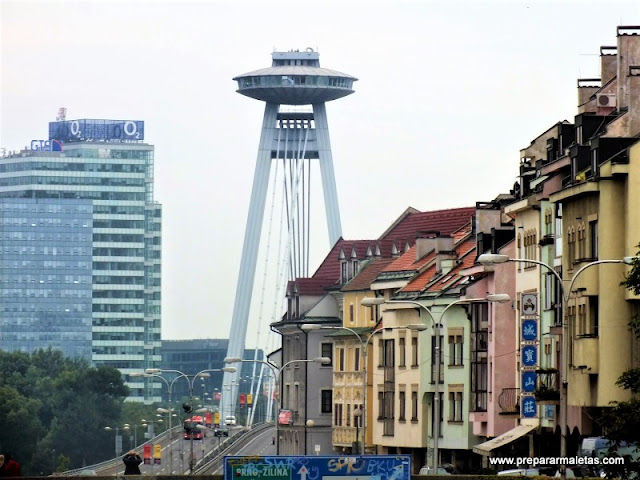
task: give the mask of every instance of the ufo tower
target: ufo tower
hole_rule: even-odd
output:
[[[246,333],[267,194],[273,162],[281,163],[292,180],[284,188],[290,201],[301,185],[305,185],[305,169],[310,168],[310,162],[319,162],[330,245],[334,245],[341,236],[341,224],[325,103],[352,94],[355,77],[336,71],[320,67],[319,53],[310,48],[304,51],[272,52],[272,67],[253,71],[233,78],[238,84],[238,93],[254,99],[266,102],[255,170],[235,299],[227,356],[243,357]],[[287,212],[289,234],[295,231],[294,237],[304,237],[302,230],[308,229],[308,206],[303,199]],[[309,258],[302,245],[293,248],[289,259],[291,277],[304,276],[304,257]],[[223,410],[230,411],[235,409],[235,395],[223,395]],[[230,384],[238,376],[239,368],[237,373],[225,373],[224,384]],[[304,192],[305,198],[310,198],[309,192]],[[304,108],[296,108],[291,106],[312,106]]]

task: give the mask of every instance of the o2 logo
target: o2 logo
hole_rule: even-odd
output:
[[[63,152],[63,146],[61,142],[52,138],[51,140],[31,140],[31,151],[52,152],[52,151],[59,152]]]

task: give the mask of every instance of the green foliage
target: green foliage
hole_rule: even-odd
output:
[[[0,412],[0,450],[7,450],[20,462],[25,475],[49,474],[61,465],[75,468],[104,460],[112,456],[113,446],[113,433],[104,431],[105,426],[119,424],[122,404],[128,391],[118,371],[104,366],[93,368],[85,361],[64,357],[61,352],[50,349],[27,354],[20,352],[0,352]]]
[[[636,254],[636,258],[634,258],[631,265],[632,267],[627,275],[621,285],[634,292],[635,295],[640,295],[640,250]],[[640,249],[640,245],[640,244],[636,247]]]

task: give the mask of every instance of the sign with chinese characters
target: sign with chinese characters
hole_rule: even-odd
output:
[[[537,365],[537,347],[532,345],[527,345],[522,347],[521,352],[522,357],[521,360],[523,366],[528,367],[532,367]]]
[[[535,371],[522,371],[522,382],[521,386],[523,392],[531,393],[535,391],[536,387],[537,379],[537,375]]]
[[[522,399],[521,411],[524,418],[535,418],[537,415],[537,405],[536,400],[534,396],[523,396]]]
[[[522,293],[521,296],[520,308],[520,312],[522,316],[536,316],[538,313],[538,297],[537,293]]]
[[[522,327],[521,331],[522,335],[522,341],[536,341],[538,337],[538,324],[536,320],[531,319],[527,319],[522,321]]]

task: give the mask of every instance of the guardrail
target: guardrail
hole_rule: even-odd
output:
[[[194,465],[194,473],[197,474],[201,473],[211,468],[211,464],[219,461],[223,453],[237,442],[257,434],[273,426],[272,424],[262,423],[260,424],[254,424],[251,429],[244,431],[243,433],[237,434],[231,437],[227,437],[226,441],[222,443],[217,447],[211,450],[198,462]]]
[[[121,464],[122,460],[121,457],[116,457],[97,464],[85,466],[80,468],[75,469],[56,474],[56,476],[75,476],[85,470],[93,470],[99,473],[99,470],[103,470]],[[182,430],[182,425],[178,425],[171,428],[171,431],[167,430],[141,444],[135,448],[136,452],[142,454],[143,446],[148,443],[154,444],[155,443],[161,442],[166,438],[168,438],[170,433],[173,434]]]

